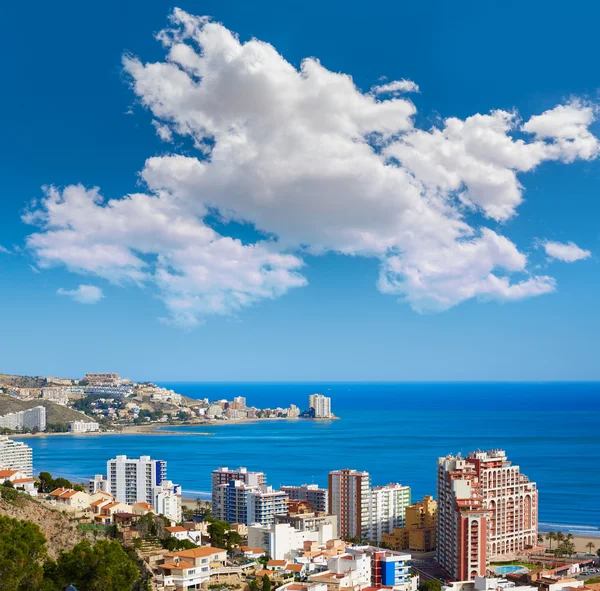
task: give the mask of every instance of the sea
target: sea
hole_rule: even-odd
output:
[[[239,467],[265,472],[271,486],[315,483],[326,487],[329,470],[348,468],[369,471],[373,486],[396,482],[411,486],[413,502],[427,495],[436,496],[436,469],[438,456],[501,448],[538,487],[540,530],[600,537],[600,383],[237,383],[167,382],[159,384],[192,398],[231,399],[235,396],[245,396],[250,407],[287,407],[291,402],[305,410],[310,393],[319,393],[332,397],[332,410],[340,420],[325,421],[297,420],[265,420],[247,423],[194,427],[166,427],[170,434],[44,437],[23,439],[34,450],[34,468],[79,481],[106,470],[106,461],[119,453],[134,457],[144,455],[167,461],[167,477],[182,486],[185,497],[210,499],[211,471],[220,466]]]

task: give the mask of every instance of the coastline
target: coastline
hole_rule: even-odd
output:
[[[196,422],[177,422],[168,424],[130,425],[124,425],[120,429],[72,434],[71,432],[57,432],[20,433],[16,432],[8,436],[15,438],[38,438],[62,436],[79,437],[83,437],[113,435],[160,435],[213,436],[215,433],[205,432],[190,432],[174,430],[169,431],[169,428],[176,427],[206,427],[247,424],[280,421],[310,421],[323,422],[327,421],[340,420],[339,416],[326,419],[309,419],[298,417],[271,417],[269,418],[243,419],[216,420]]]

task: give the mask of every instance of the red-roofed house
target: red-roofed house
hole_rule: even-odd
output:
[[[54,502],[66,509],[74,511],[82,511],[88,509],[90,506],[90,498],[88,494],[84,492],[65,488],[58,488],[48,494]]]
[[[164,528],[169,532],[170,536],[175,538],[179,540],[187,540],[195,544],[201,544],[202,532],[184,527],[180,526],[173,526]]]
[[[157,565],[162,572],[162,581],[165,587],[173,586],[179,591],[185,591],[193,589],[200,589],[202,584],[208,581],[211,575],[212,569],[223,567],[227,559],[227,550],[204,546],[188,550],[178,551],[166,554],[164,563]]]
[[[15,489],[25,492],[31,496],[37,496],[37,490],[35,486],[35,480],[24,473],[17,470],[0,470],[0,484],[1,484],[8,480],[12,483]]]

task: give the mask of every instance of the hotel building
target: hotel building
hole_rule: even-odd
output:
[[[466,458],[459,456],[447,456],[438,460],[438,501],[437,552],[438,564],[457,580],[471,580],[476,576],[484,576],[489,559],[500,561],[534,546],[537,542],[538,512],[538,496],[536,485],[520,472],[519,467],[511,464],[503,450],[493,450],[486,452],[470,452]]]
[[[304,484],[300,486],[281,486],[281,490],[287,494],[290,500],[307,501],[315,511],[323,512],[327,512],[329,508],[329,491],[325,488],[319,488],[319,486],[315,484]]]
[[[116,501],[130,505],[142,501],[154,506],[154,488],[159,487],[166,478],[166,462],[162,460],[153,460],[148,456],[142,456],[138,459],[129,458],[125,455],[119,455],[114,459],[107,461],[107,471],[108,491],[114,496]]]
[[[15,441],[5,436],[0,436],[0,469],[11,470],[16,470],[23,473],[29,477],[32,476],[33,471],[32,462],[32,448],[23,443]]]
[[[351,537],[366,538],[369,532],[369,512],[370,478],[368,473],[345,469],[329,472],[329,505],[328,512],[338,518],[339,535],[343,540]]]
[[[10,429],[17,431],[21,431],[26,428],[31,430],[36,429],[43,432],[46,428],[46,408],[43,406],[36,406],[36,407],[0,416],[0,428]]]

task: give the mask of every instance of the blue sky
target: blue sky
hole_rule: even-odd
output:
[[[175,83],[166,55],[181,40],[182,22],[168,24],[174,5],[164,2],[107,2],[99,9],[71,2],[3,7],[4,20],[13,24],[2,36],[3,65],[0,232],[0,293],[3,333],[0,372],[78,376],[87,371],[116,371],[138,380],[598,380],[598,176],[596,103],[600,103],[594,28],[600,8],[589,2],[501,2],[179,2],[188,15],[210,15],[222,28],[207,29],[197,20],[195,33],[204,29],[207,95],[179,100],[188,80],[199,83],[192,66]],[[222,62],[229,50],[228,31],[239,34],[239,45],[255,38],[274,47],[230,46],[247,54],[243,73]],[[415,81],[420,91],[403,94],[374,89],[398,80]],[[516,114],[509,132],[497,131],[505,119],[472,119],[498,110]],[[447,130],[447,117],[460,123],[460,137],[433,137],[431,126]],[[92,187],[124,206],[118,211],[93,201]],[[309,57],[316,58],[303,78],[284,69],[285,59],[296,69]],[[199,146],[208,154],[214,163],[200,175],[190,163],[204,162]],[[164,47],[153,36],[166,26],[177,30]],[[170,69],[158,72],[143,66],[155,61]],[[350,75],[357,88],[349,88],[337,74]],[[355,135],[378,131],[376,140]],[[137,203],[123,196],[145,194]],[[156,231],[145,222],[149,209]],[[459,172],[453,167],[468,152]],[[429,274],[433,264],[443,275]]]

